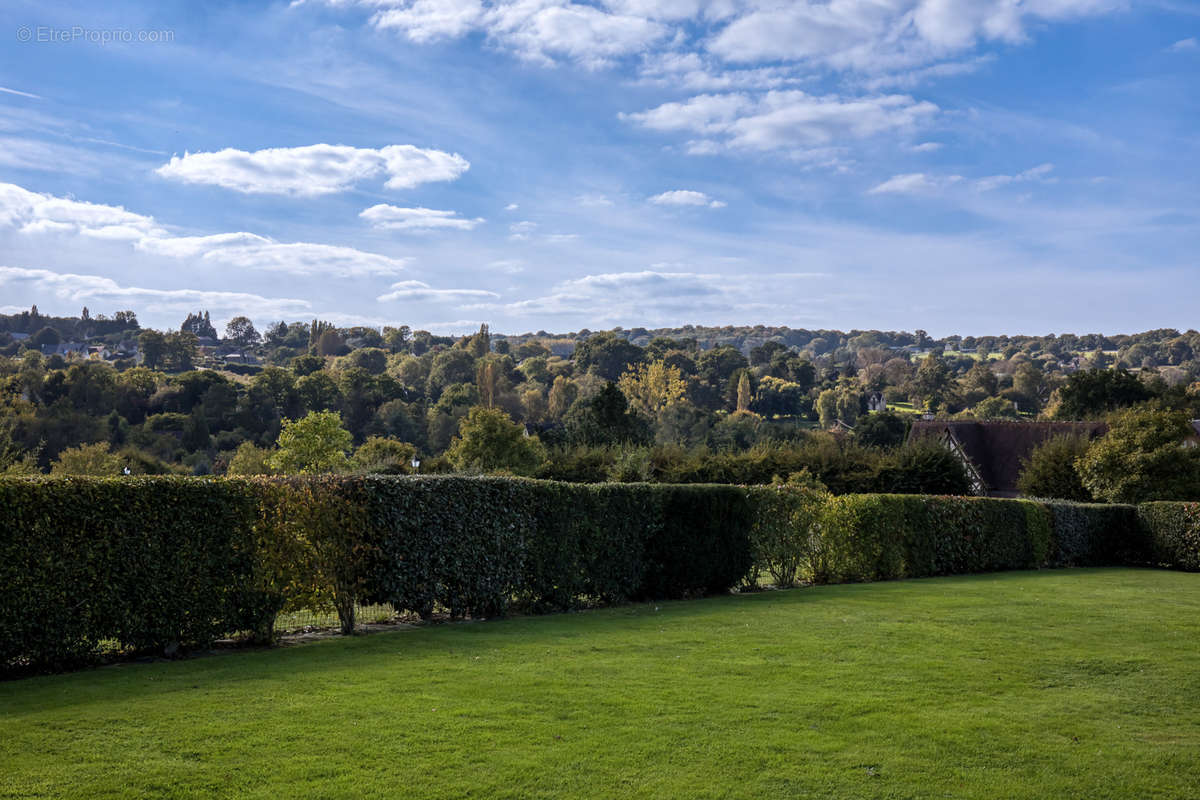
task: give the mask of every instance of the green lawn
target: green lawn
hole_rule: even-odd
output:
[[[1200,575],[1146,570],[1108,569],[1016,573],[816,588],[377,634],[295,647],[170,663],[122,666],[0,684],[0,797],[430,797],[929,798],[1200,798]]]

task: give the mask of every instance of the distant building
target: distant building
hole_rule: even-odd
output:
[[[1017,484],[1024,462],[1028,460],[1036,447],[1052,438],[1060,436],[1079,436],[1091,441],[1107,432],[1107,425],[1102,422],[1049,422],[942,420],[915,420],[909,434],[909,441],[935,441],[946,447],[961,460],[970,477],[975,494],[997,497],[1015,497],[1019,495]]]
[[[874,392],[868,398],[868,410],[874,412],[883,412],[887,410],[887,403],[883,394],[879,392]]]
[[[64,342],[59,344],[49,345],[42,345],[40,349],[43,355],[49,356],[56,355],[65,357],[71,354],[87,355],[88,347],[86,343],[74,342]]]

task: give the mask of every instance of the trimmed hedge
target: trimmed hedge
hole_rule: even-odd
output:
[[[321,476],[300,478],[132,478],[0,479],[0,668],[60,666],[90,658],[104,642],[139,651],[201,646],[224,634],[247,630],[268,641],[281,610],[335,608],[345,631],[353,631],[357,604],[385,601],[427,617],[440,607],[457,616],[487,617],[504,614],[512,604],[536,612],[722,592],[770,573],[778,583],[862,581],[1068,565],[1155,564],[1200,570],[1200,503],[1154,503],[1138,507],[916,495],[832,495],[794,487],[640,484],[569,484],[524,479],[445,476]]]
[[[269,640],[277,614],[290,608],[336,609],[344,631],[353,631],[356,604],[383,600],[426,617],[440,606],[455,616],[487,617],[503,614],[514,600],[537,612],[641,599],[669,599],[730,590],[750,567],[751,506],[744,490],[729,486],[577,485],[519,479],[449,477],[319,476],[304,478],[0,479],[0,667],[61,665],[89,659],[104,641],[139,650],[202,646],[223,634],[246,630]]]
[[[1200,502],[1150,502],[1138,506],[1138,513],[1149,540],[1150,561],[1155,565],[1188,571],[1200,571]]]
[[[258,596],[254,589],[256,498],[248,485],[239,482],[157,477],[113,479],[52,478],[0,480],[0,667],[22,661],[53,667],[78,661],[94,652],[103,640],[114,640],[133,648],[162,648],[207,642],[228,631],[254,627]]]

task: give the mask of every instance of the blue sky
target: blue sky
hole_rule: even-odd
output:
[[[143,324],[174,328],[190,309],[208,308],[217,321],[245,312],[261,325],[281,318],[466,331],[485,321],[501,332],[692,324],[783,324],[799,327],[917,329],[944,334],[1108,332],[1195,326],[1200,292],[1200,3],[1184,0],[635,0],[308,0],[292,3],[124,3],[8,3],[0,32],[0,311],[38,307],[52,313],[137,311]]]

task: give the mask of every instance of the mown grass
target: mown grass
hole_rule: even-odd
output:
[[[805,589],[377,634],[296,647],[169,663],[131,665],[0,683],[0,797],[325,797],[984,798],[1192,798],[1200,796],[1200,673],[1196,659],[1200,617],[1200,575],[1145,570],[1115,569],[1017,573]]]

